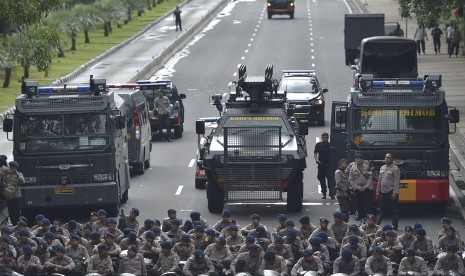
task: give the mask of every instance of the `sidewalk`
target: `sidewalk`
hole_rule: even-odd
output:
[[[447,45],[445,41],[445,36],[442,37],[441,50],[441,54],[435,54],[431,36],[431,30],[426,31],[429,39],[426,43],[426,55],[422,54],[418,56],[419,70],[419,75],[430,74],[441,74],[443,87],[446,92],[446,99],[449,106],[453,106],[460,110],[461,116],[461,122],[457,124],[457,129],[455,134],[450,135],[450,158],[453,163],[451,166],[451,173],[458,187],[452,187],[462,205],[465,206],[465,184],[463,174],[465,174],[465,99],[464,95],[465,81],[465,59],[463,56],[448,58],[447,51]],[[405,19],[401,18],[398,12],[399,0],[358,0],[359,7],[365,12],[372,13],[385,13],[385,22],[398,22],[408,37],[413,39],[417,25],[415,19]]]

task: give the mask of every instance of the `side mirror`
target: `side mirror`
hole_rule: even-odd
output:
[[[186,94],[182,93],[179,95],[180,99],[185,99],[186,98]]]
[[[299,135],[305,136],[308,135],[308,122],[299,122]]]
[[[356,65],[352,65],[349,67],[353,70],[357,70],[357,66]]]
[[[322,91],[322,93],[327,93],[328,91],[327,87],[326,89],[325,87]]]
[[[203,135],[205,134],[205,125],[204,121],[201,120],[197,120],[196,123],[196,134]]]
[[[460,119],[459,114],[459,110],[455,109],[451,109],[450,111],[449,109],[449,114],[447,115],[447,119],[448,119],[450,123],[459,123]],[[4,123],[4,132],[5,130],[5,121]]]
[[[3,131],[6,132],[12,132],[13,128],[13,119],[9,118],[5,118],[3,121]]]
[[[115,116],[115,128],[118,129],[124,129],[126,126],[126,116],[124,115],[119,115]]]
[[[336,112],[335,120],[337,124],[345,124],[346,122],[346,111],[339,110],[337,111]]]

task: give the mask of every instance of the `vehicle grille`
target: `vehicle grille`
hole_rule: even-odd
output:
[[[74,111],[85,110],[85,111],[92,110],[104,110],[108,105],[108,95],[98,96],[85,96],[67,97],[65,95],[61,97],[37,98],[30,99],[28,98],[17,99],[16,104],[19,111],[24,112],[45,112],[49,113],[52,111],[70,110]]]
[[[383,107],[392,105],[403,106],[412,106],[412,102],[414,102],[416,107],[417,106],[421,107],[426,106],[437,106],[444,102],[444,92],[430,92],[426,93],[422,92],[397,93],[393,91],[389,92],[384,91],[383,93],[374,93],[366,92],[364,93],[352,92],[352,98],[356,106],[383,106]]]
[[[67,180],[67,184],[87,184],[92,182],[92,180],[91,175],[54,175],[52,176],[44,176],[40,177],[40,180],[39,185],[61,185],[61,178],[66,176]]]

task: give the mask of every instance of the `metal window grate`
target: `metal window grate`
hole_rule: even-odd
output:
[[[364,93],[356,92],[352,92],[352,98],[355,105],[360,106],[385,106],[390,104],[394,104],[398,106],[420,106],[424,107],[431,106],[437,106],[444,102],[445,96],[444,91],[430,92],[401,92],[403,91],[395,92],[382,92],[372,93],[368,92]]]
[[[76,111],[83,110],[87,111],[94,110],[104,110],[108,105],[108,95],[96,96],[92,96],[88,95],[84,96],[80,95],[60,95],[58,96],[49,97],[43,98],[21,98],[16,100],[16,106],[20,112],[42,112],[61,111],[59,110],[68,111]]]

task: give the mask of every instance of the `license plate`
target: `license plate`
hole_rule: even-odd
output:
[[[305,113],[295,113],[294,116],[296,118],[305,118],[307,114]]]
[[[75,193],[75,189],[73,188],[55,188],[54,190],[54,194],[57,194],[62,195],[67,194],[71,195]]]
[[[399,188],[406,188],[404,189],[408,188],[408,183],[400,183],[399,186]]]

